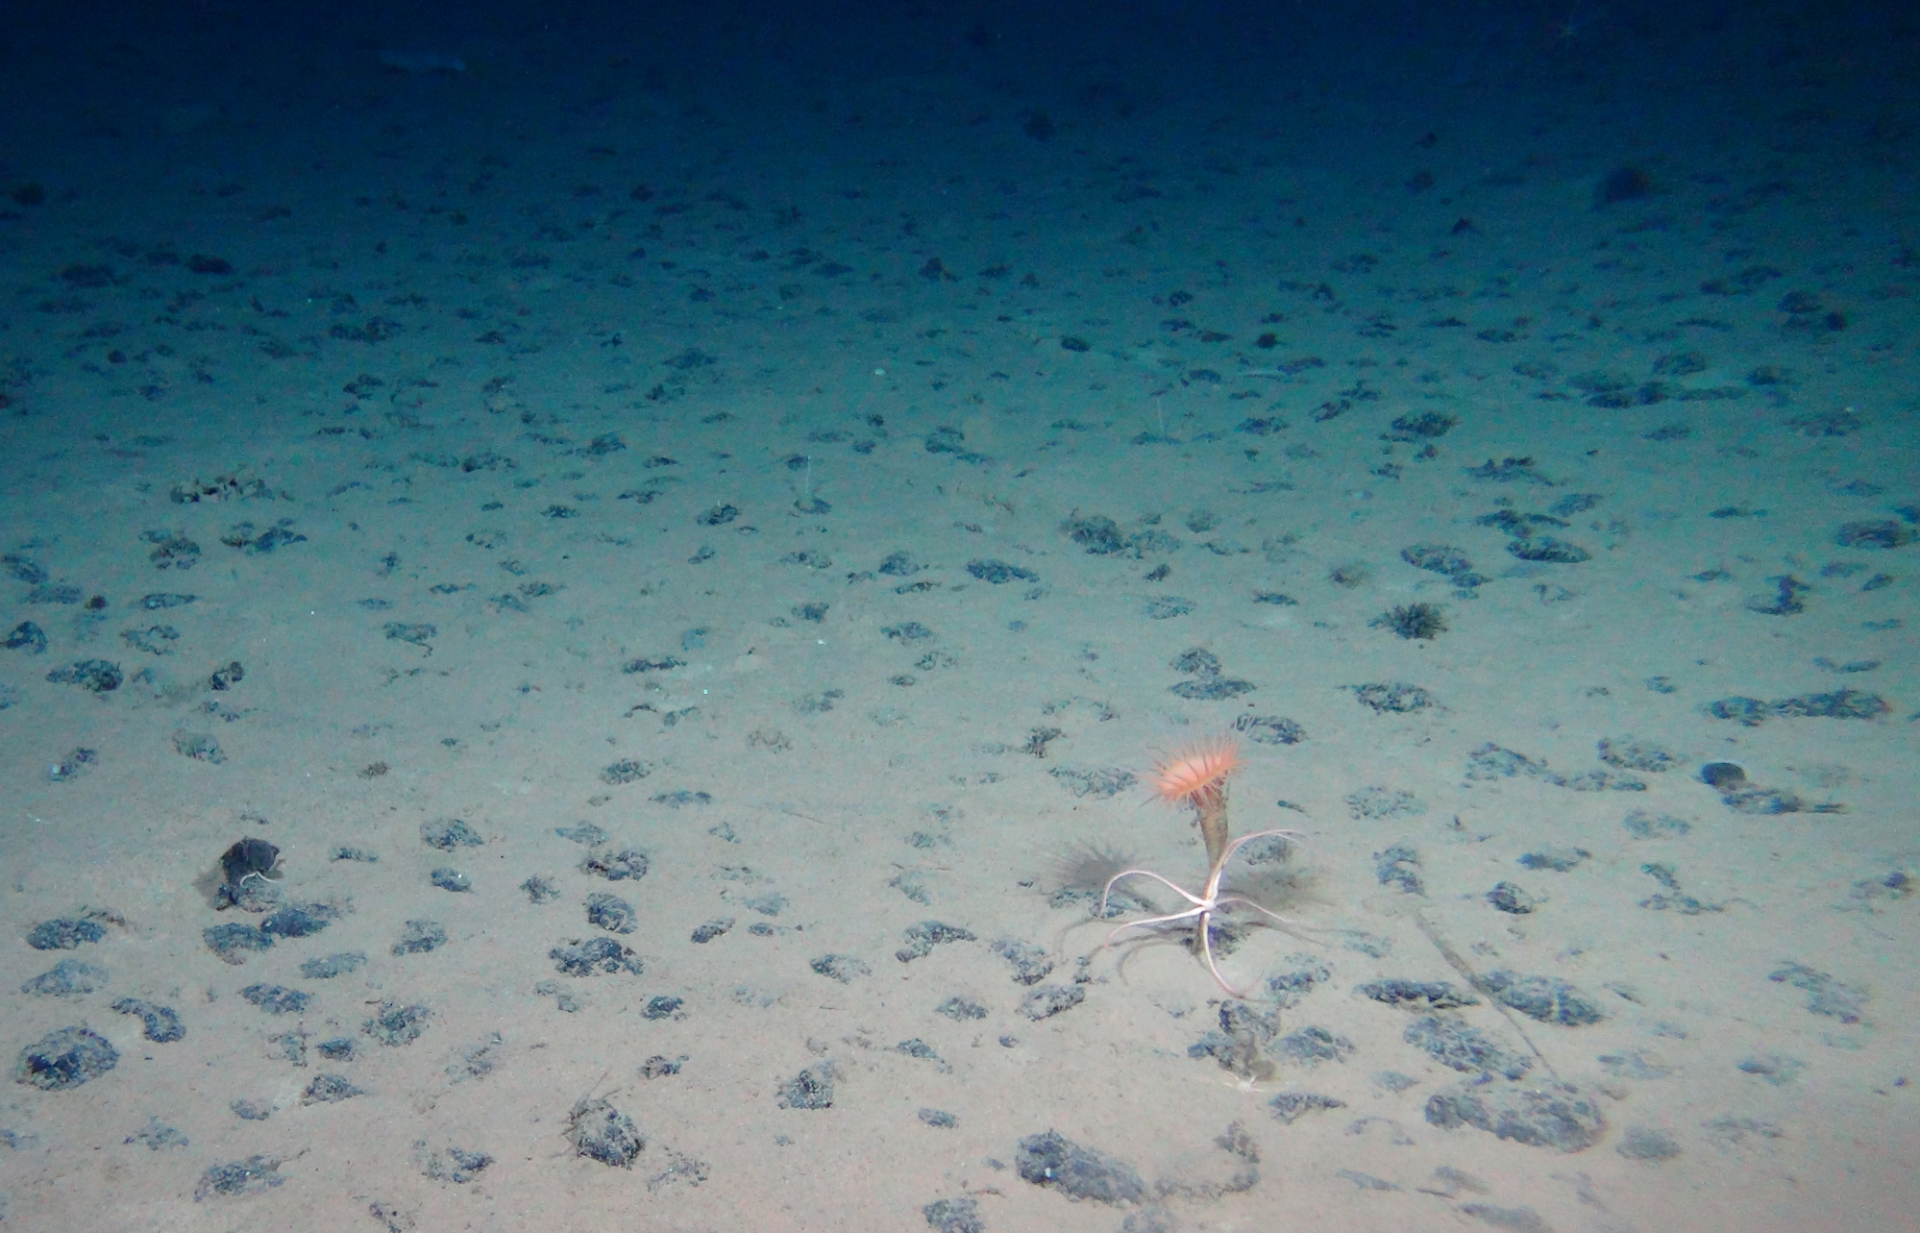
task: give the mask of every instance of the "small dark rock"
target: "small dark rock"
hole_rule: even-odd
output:
[[[1524,854],[1515,862],[1528,870],[1546,870],[1556,872],[1568,872],[1591,858],[1591,853],[1584,849],[1545,848],[1537,851]]]
[[[1610,173],[1599,183],[1595,195],[1596,206],[1606,206],[1644,198],[1653,194],[1654,186],[1651,177],[1642,169],[1629,165],[1623,165]]]
[[[1113,1205],[1136,1204],[1144,1200],[1146,1193],[1144,1183],[1136,1170],[1119,1160],[1079,1146],[1055,1131],[1020,1139],[1016,1161],[1017,1174],[1021,1179],[1036,1185],[1052,1187],[1076,1200],[1088,1199]]]
[[[1348,1107],[1346,1102],[1333,1097],[1309,1092],[1288,1090],[1277,1094],[1267,1104],[1274,1118],[1285,1124],[1291,1124],[1312,1112]]]
[[[615,1167],[628,1168],[645,1146],[645,1139],[632,1119],[604,1099],[596,1099],[578,1104],[570,1114],[568,1132],[578,1155]]]
[[[635,759],[620,759],[601,771],[601,782],[616,787],[642,780],[653,773],[653,766]]]
[[[1360,703],[1379,713],[1405,713],[1428,709],[1436,705],[1430,693],[1421,687],[1399,683],[1377,683],[1351,687]]]
[[[47,680],[54,683],[76,684],[96,694],[115,691],[124,683],[124,676],[118,665],[105,660],[88,659],[51,671],[46,676]]]
[[[637,916],[632,906],[618,897],[610,894],[596,893],[588,896],[586,902],[586,912],[589,923],[615,934],[631,934],[637,930]]]
[[[1603,738],[1597,745],[1598,755],[1603,762],[1619,768],[1654,773],[1664,773],[1679,763],[1679,757],[1658,746],[1629,737]]]
[[[67,1090],[81,1085],[113,1069],[119,1060],[119,1054],[106,1039],[83,1027],[69,1027],[52,1032],[21,1051],[15,1070],[16,1081],[47,1091]]]
[[[831,1061],[822,1061],[802,1069],[796,1077],[781,1087],[777,1100],[780,1107],[791,1109],[818,1110],[832,1107],[834,1101],[835,1081],[837,1070]]]
[[[445,1151],[435,1151],[426,1157],[421,1171],[423,1175],[431,1180],[463,1185],[472,1181],[495,1161],[489,1154],[449,1146]]]
[[[1388,1005],[1421,1010],[1451,1009],[1480,1003],[1480,998],[1445,981],[1420,981],[1392,978],[1358,986],[1355,992]]]
[[[1737,788],[1746,782],[1746,774],[1743,768],[1731,762],[1712,762],[1702,766],[1700,773],[1701,781],[1716,789],[1724,792]]]
[[[1672,1137],[1662,1132],[1644,1127],[1634,1126],[1627,1128],[1615,1150],[1624,1158],[1637,1161],[1655,1162],[1673,1159],[1681,1154],[1681,1147]]]
[[[1836,544],[1847,548],[1888,550],[1920,541],[1920,532],[1903,526],[1893,519],[1855,521],[1842,524],[1835,535]]]
[[[1094,555],[1112,555],[1125,552],[1127,548],[1126,540],[1112,519],[1096,515],[1087,518],[1071,517],[1062,525],[1062,529],[1072,541]]]
[[[1221,701],[1233,698],[1252,691],[1256,688],[1252,683],[1244,680],[1218,677],[1183,681],[1170,687],[1170,691],[1183,698],[1195,701]]]
[[[96,921],[89,919],[60,918],[39,923],[28,934],[26,939],[30,947],[39,950],[62,949],[75,949],[84,943],[97,943],[105,937],[105,928]]]
[[[256,984],[243,988],[240,992],[243,998],[270,1014],[277,1015],[304,1012],[311,998],[306,993],[276,985]]]
[[[1244,734],[1253,743],[1275,745],[1294,745],[1308,738],[1303,726],[1286,717],[1241,715],[1234,721],[1234,729]]]
[[[1420,863],[1417,851],[1407,844],[1396,844],[1374,855],[1377,881],[1380,885],[1394,887],[1405,893],[1419,895],[1424,894],[1424,884],[1419,872]]]
[[[71,997],[92,992],[106,984],[109,976],[105,969],[70,958],[59,961],[54,967],[24,983],[20,988],[22,992],[38,996]]]
[[[8,649],[23,649],[32,654],[44,653],[48,645],[47,635],[38,625],[31,621],[24,621],[8,633],[4,646]]]
[[[393,1047],[409,1044],[418,1039],[430,1017],[430,1010],[424,1005],[415,1005],[402,1007],[390,1002],[382,1002],[376,1016],[363,1023],[362,1031],[383,1045]]]
[[[1004,939],[994,942],[991,949],[1012,966],[1014,983],[1029,986],[1038,983],[1051,973],[1054,967],[1053,960],[1042,947],[1029,942],[1010,939]]]
[[[646,854],[634,849],[621,850],[597,853],[587,858],[582,867],[586,872],[598,875],[610,881],[635,880],[644,877],[649,870],[650,864]]]
[[[1522,888],[1510,882],[1501,881],[1485,897],[1489,904],[1500,911],[1516,915],[1531,914],[1538,905],[1537,899]]]
[[[1037,573],[1002,561],[991,559],[977,559],[968,563],[966,571],[974,577],[992,584],[1004,584],[1011,581],[1037,582],[1040,578]]]
[[[1350,1040],[1317,1026],[1308,1026],[1282,1036],[1273,1044],[1273,1051],[1290,1061],[1311,1066],[1327,1061],[1344,1062],[1356,1049]]]
[[[1594,1145],[1605,1133],[1605,1121],[1596,1105],[1573,1088],[1558,1086],[1527,1088],[1515,1086],[1475,1086],[1434,1094],[1425,1107],[1426,1121],[1445,1130],[1468,1124],[1507,1140],[1527,1145],[1550,1147],[1570,1154]]]
[[[449,938],[443,927],[433,921],[415,919],[406,921],[401,938],[392,946],[392,954],[399,955],[427,953],[446,944]]]
[[[145,1039],[157,1043],[170,1043],[184,1038],[185,1030],[176,1011],[168,1007],[155,1005],[140,999],[124,998],[113,1003],[113,1010],[121,1013],[135,1015],[143,1020]]]
[[[231,923],[208,928],[203,931],[203,937],[209,948],[227,963],[236,965],[244,962],[246,952],[270,950],[274,943],[273,936],[255,927],[237,923]]]
[[[1057,985],[1042,985],[1034,989],[1023,998],[1018,1009],[1021,1015],[1036,1022],[1056,1015],[1081,1004],[1086,996],[1084,987],[1078,984],[1065,986]]]
[[[304,961],[300,968],[301,975],[309,979],[329,979],[356,971],[367,963],[367,955],[359,952],[343,952]]]
[[[319,1074],[308,1084],[302,1095],[302,1104],[335,1103],[365,1094],[364,1090],[356,1086],[342,1076],[331,1074]]]
[[[1589,560],[1591,555],[1588,551],[1576,545],[1547,536],[1512,539],[1507,548],[1510,554],[1522,560],[1546,563],[1579,563]]]
[[[458,819],[445,819],[423,824],[421,828],[422,839],[428,846],[444,851],[452,851],[460,848],[480,846],[484,841],[465,821]]]
[[[958,1022],[983,1019],[987,1017],[988,1011],[982,1004],[954,995],[935,1007],[935,1012]]]
[[[1809,993],[1808,1010],[1813,1013],[1835,1018],[1845,1024],[1856,1024],[1861,1021],[1863,1005],[1870,999],[1864,988],[1842,982],[1828,974],[1797,963],[1790,963],[1768,975],[1771,981],[1790,984]]]
[[[937,1233],[985,1233],[986,1226],[980,1215],[977,1201],[970,1198],[938,1200],[922,1208],[922,1215],[929,1227]]]
[[[1604,1017],[1598,1005],[1566,981],[1556,978],[1518,975],[1503,969],[1485,973],[1479,982],[1479,988],[1502,1003],[1539,1021],[1567,1026],[1580,1026],[1595,1023]]]
[[[928,920],[906,928],[902,933],[907,943],[894,954],[900,962],[907,963],[929,955],[934,946],[960,941],[977,941],[976,935],[961,927],[951,926],[938,921]]]
[[[824,976],[843,984],[849,984],[854,978],[872,974],[870,967],[858,958],[847,955],[830,953],[811,960],[809,966],[816,974]]]
[[[641,975],[644,970],[643,961],[630,949],[608,937],[596,937],[586,941],[574,940],[551,949],[549,955],[562,975],[583,976],[599,973]]]
[[[1451,1017],[1425,1016],[1408,1027],[1402,1035],[1406,1041],[1424,1050],[1441,1063],[1461,1072],[1471,1074],[1496,1074],[1515,1081],[1532,1069],[1533,1059],[1529,1056],[1508,1050],[1484,1032]]]
[[[280,937],[291,938],[310,936],[327,928],[340,913],[329,905],[313,903],[302,905],[290,905],[273,912],[261,920],[260,927],[263,932]]]
[[[211,1167],[203,1174],[194,1191],[194,1197],[197,1202],[212,1196],[228,1196],[260,1193],[283,1184],[286,1179],[278,1174],[280,1160],[255,1154],[242,1160]]]

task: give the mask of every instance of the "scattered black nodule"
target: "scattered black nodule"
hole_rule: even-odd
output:
[[[1036,984],[1050,974],[1054,967],[1053,961],[1044,948],[1029,942],[1016,939],[1001,939],[992,945],[993,952],[1004,959],[1012,966],[1014,983],[1029,986]]]
[[[574,1142],[577,1154],[610,1166],[627,1168],[645,1146],[645,1139],[633,1120],[604,1099],[594,1099],[577,1105],[569,1117],[569,1135]]]
[[[105,937],[105,928],[94,920],[83,918],[60,918],[39,923],[28,933],[27,942],[33,948],[39,950],[62,949],[75,949],[83,943],[97,943]]]
[[[438,821],[421,824],[421,836],[424,843],[441,851],[452,851],[459,848],[480,846],[484,841],[463,819],[444,819]]]
[[[831,1061],[822,1061],[802,1069],[794,1079],[781,1087],[777,1100],[781,1108],[816,1110],[832,1107],[837,1069]]]
[[[244,924],[230,923],[208,928],[202,932],[207,945],[225,962],[236,965],[244,962],[246,952],[268,950],[274,945],[274,937],[260,929]]]
[[[1299,1091],[1287,1091],[1278,1094],[1269,1103],[1269,1108],[1275,1118],[1285,1124],[1292,1124],[1309,1113],[1347,1107],[1346,1102],[1326,1095]]]
[[[53,1032],[22,1050],[15,1071],[17,1081],[48,1091],[64,1090],[79,1086],[115,1067],[120,1055],[105,1038],[83,1027],[68,1027]]]
[[[1510,1080],[1520,1080],[1533,1066],[1533,1057],[1506,1048],[1492,1036],[1451,1016],[1445,1018],[1429,1015],[1419,1019],[1402,1033],[1405,1041],[1428,1052],[1435,1060],[1462,1073],[1485,1076],[1500,1075]]]
[[[267,1013],[277,1015],[303,1012],[310,1001],[310,996],[300,991],[276,985],[254,984],[241,990],[241,996]]]
[[[207,1197],[257,1193],[282,1185],[286,1179],[277,1172],[280,1164],[279,1160],[255,1154],[242,1160],[210,1167],[203,1175],[194,1192],[196,1202],[204,1201]]]
[[[1439,606],[1430,603],[1418,602],[1412,604],[1396,606],[1369,623],[1374,627],[1390,629],[1403,639],[1429,640],[1448,629],[1443,613]]]
[[[1450,1009],[1479,1004],[1479,998],[1444,981],[1418,981],[1401,978],[1391,978],[1357,986],[1355,992],[1388,1005],[1418,1009]]]
[[[1578,1152],[1600,1140],[1607,1125],[1597,1105],[1574,1088],[1565,1085],[1517,1086],[1470,1086],[1437,1093],[1428,1101],[1424,1111],[1427,1123],[1446,1130],[1468,1124],[1505,1140],[1531,1146],[1550,1147],[1566,1153]]]
[[[1597,1022],[1605,1016],[1600,1007],[1568,982],[1556,978],[1520,975],[1506,970],[1496,970],[1485,974],[1477,983],[1480,989],[1504,1004],[1539,1021],[1567,1026],[1582,1026]]]
[[[169,1007],[160,1006],[138,999],[124,998],[113,1003],[112,1009],[123,1014],[136,1015],[143,1020],[145,1038],[156,1043],[170,1043],[184,1038],[185,1030],[176,1011]]]
[[[1086,1000],[1085,988],[1077,984],[1062,985],[1049,983],[1032,989],[1022,1000],[1017,1011],[1024,1017],[1037,1022],[1078,1006]]]
[[[432,1015],[425,1005],[398,1006],[390,1002],[382,1002],[379,1007],[377,1016],[363,1022],[362,1031],[383,1045],[394,1047],[408,1045],[418,1038]]]
[[[322,1074],[315,1077],[302,1094],[302,1104],[339,1102],[365,1094],[365,1090],[356,1086],[342,1076],[331,1074]]]
[[[1700,773],[1701,781],[1716,789],[1725,791],[1737,787],[1745,782],[1746,774],[1743,768],[1731,762],[1712,762],[1702,766]]]
[[[1892,549],[1920,541],[1920,533],[1903,527],[1892,519],[1847,522],[1836,531],[1835,540],[1840,546],[1861,549]]]
[[[587,917],[589,923],[617,934],[632,934],[637,928],[637,917],[634,909],[629,903],[611,894],[597,893],[589,895],[586,901]]]
[[[89,659],[76,662],[66,667],[55,669],[46,674],[46,680],[55,683],[77,684],[96,694],[110,692],[118,689],[124,681],[124,676],[118,665],[101,659]]]
[[[1140,1203],[1146,1196],[1145,1186],[1137,1170],[1120,1160],[1080,1146],[1054,1131],[1020,1139],[1016,1159],[1017,1174],[1021,1179],[1036,1185],[1054,1187],[1074,1199],[1088,1199],[1114,1205]]]
[[[427,953],[447,943],[448,937],[444,928],[435,922],[419,919],[407,920],[400,939],[390,948],[395,956],[401,955]]]
[[[1031,582],[1038,581],[1039,575],[1032,571],[995,559],[977,559],[968,563],[966,571],[974,577],[993,584],[1002,584],[1015,580]]]
[[[1536,910],[1539,902],[1524,889],[1508,881],[1500,881],[1485,896],[1486,901],[1497,910],[1515,915],[1529,914]]]
[[[38,996],[59,997],[72,997],[95,991],[108,981],[108,973],[101,967],[69,958],[60,961],[52,968],[22,985],[20,991]]]
[[[31,621],[23,621],[8,634],[3,646],[9,649],[25,649],[34,654],[44,653],[48,644],[47,636],[41,628]]]
[[[314,903],[286,906],[266,916],[258,926],[263,932],[289,938],[310,936],[323,930],[339,915],[338,910],[326,904]]]
[[[1864,988],[1837,980],[1828,974],[1798,963],[1788,963],[1768,976],[1772,982],[1789,984],[1806,991],[1810,994],[1807,1008],[1810,1012],[1836,1018],[1847,1025],[1861,1022],[1862,1006],[1870,998]]]
[[[900,962],[907,963],[926,956],[931,953],[933,946],[952,942],[977,940],[975,935],[964,927],[952,926],[931,919],[908,927],[902,932],[906,944],[894,955]]]
[[[939,1233],[984,1233],[986,1226],[980,1216],[977,1201],[971,1198],[939,1199],[922,1208],[921,1212],[929,1227]],[[921,1120],[936,1126],[951,1126],[951,1122],[932,1120],[927,1115],[938,1111],[922,1109]]]
[[[1430,693],[1423,688],[1402,683],[1371,683],[1350,687],[1362,704],[1379,713],[1404,713],[1427,709],[1436,705]]]
[[[1579,563],[1589,560],[1591,554],[1580,546],[1548,536],[1514,538],[1507,546],[1508,552],[1519,559],[1536,562],[1568,564]]]
[[[849,983],[856,977],[870,975],[871,968],[858,958],[843,954],[829,953],[809,961],[810,968],[816,973],[844,984]]]
[[[1641,199],[1651,195],[1654,190],[1653,180],[1643,169],[1629,165],[1623,165],[1609,174],[1596,189],[1596,206],[1605,206],[1624,201]]]
[[[597,973],[641,975],[644,970],[643,961],[632,950],[607,937],[596,937],[586,941],[572,940],[550,949],[549,956],[563,975],[585,976]]]

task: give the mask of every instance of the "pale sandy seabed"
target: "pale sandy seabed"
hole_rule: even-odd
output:
[[[1191,97],[1086,64],[997,84],[955,60],[768,85],[757,105],[568,56],[559,34],[449,44],[463,70],[390,74],[368,48],[290,50],[229,95],[161,68],[90,112],[46,82],[41,142],[0,165],[0,459],[0,800],[0,1229],[132,1229],[1865,1230],[1912,1228],[1916,988],[1915,331],[1911,137],[1873,146],[1861,104],[1789,73],[1770,86],[1729,73],[1725,105],[1622,120],[1604,76],[1582,92],[1544,60],[1505,87],[1557,103],[1487,119],[1471,81],[1375,109],[1384,63],[1296,99]],[[1283,907],[1303,932],[1248,929],[1221,968],[1254,995],[1227,1000],[1181,937],[1106,936],[1061,869],[1094,845],[1195,886],[1206,860],[1186,818],[1146,790],[1156,755],[1222,733],[1240,739],[1235,826],[1300,830]],[[300,919],[214,907],[221,853],[249,836],[279,847],[278,893],[325,928],[221,959],[206,930]],[[1103,1160],[1078,1200],[1028,1177],[1050,1131]],[[1360,991],[1377,981],[1447,982],[1472,1005],[1420,1011]],[[1651,150],[1652,195],[1596,205],[1597,185]],[[1432,604],[1445,628],[1401,638],[1383,613]],[[1473,1103],[1522,1110],[1516,1123],[1445,1124]]]

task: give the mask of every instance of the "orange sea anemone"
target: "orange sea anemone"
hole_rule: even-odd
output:
[[[1239,746],[1230,738],[1222,736],[1204,739],[1157,761],[1152,773],[1154,793],[1169,804],[1189,804],[1201,809],[1218,805],[1223,797],[1225,782],[1239,765]]]

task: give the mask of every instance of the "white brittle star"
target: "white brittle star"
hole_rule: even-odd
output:
[[[1124,923],[1110,932],[1102,948],[1110,946],[1118,935],[1130,929],[1172,924],[1191,919],[1196,920],[1204,960],[1217,983],[1231,998],[1244,999],[1248,994],[1227,984],[1218,967],[1211,944],[1209,925],[1212,915],[1229,906],[1249,907],[1287,928],[1296,927],[1294,922],[1241,895],[1222,894],[1220,888],[1226,865],[1237,851],[1253,840],[1277,836],[1297,842],[1301,837],[1298,832],[1284,829],[1271,829],[1243,836],[1226,845],[1210,869],[1202,892],[1196,895],[1156,872],[1145,869],[1128,869],[1114,875],[1105,885],[1100,905],[1100,914],[1104,919],[1113,886],[1129,876],[1144,876],[1160,883],[1186,900],[1192,906],[1179,912]]]

